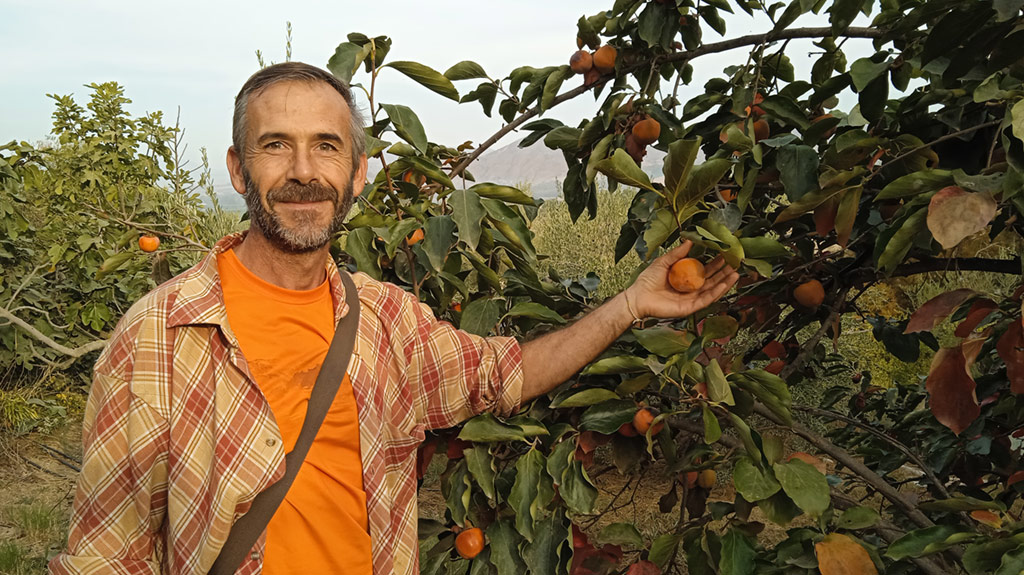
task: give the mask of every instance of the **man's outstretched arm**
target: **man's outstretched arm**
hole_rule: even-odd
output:
[[[569,326],[526,343],[522,346],[524,381],[522,398],[524,402],[546,393],[579,371],[598,356],[635,321],[629,307],[640,317],[681,318],[703,309],[726,293],[738,279],[738,274],[719,257],[706,267],[707,280],[699,290],[688,293],[680,293],[671,288],[668,282],[668,271],[672,264],[686,256],[692,246],[692,242],[687,242],[653,261],[628,288]]]

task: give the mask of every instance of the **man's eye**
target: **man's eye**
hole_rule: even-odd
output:
[[[337,147],[332,144],[327,142],[324,142],[319,145],[319,148],[323,151],[336,151]]]
[[[283,147],[283,143],[279,141],[274,141],[267,143],[265,146],[266,149],[280,149]]]

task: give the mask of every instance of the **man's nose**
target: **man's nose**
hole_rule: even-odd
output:
[[[295,181],[301,184],[308,184],[317,180],[317,173],[314,159],[310,151],[300,148],[295,148],[289,168],[288,179]]]

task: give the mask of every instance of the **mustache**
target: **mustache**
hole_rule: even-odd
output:
[[[272,205],[279,202],[308,202],[329,201],[336,206],[339,199],[337,191],[332,187],[318,183],[302,184],[293,181],[268,191],[266,198],[268,204]]]

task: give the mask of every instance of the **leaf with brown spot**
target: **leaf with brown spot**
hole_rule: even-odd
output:
[[[997,529],[1002,527],[1002,518],[997,514],[988,510],[974,510],[969,514],[972,518],[981,523]]]
[[[949,186],[938,191],[930,200],[927,216],[927,226],[936,240],[946,249],[954,247],[966,238],[986,228],[996,215],[997,204],[990,194],[981,192],[969,192],[956,186]]]
[[[971,289],[958,289],[941,294],[931,299],[925,303],[916,311],[911,316],[904,333],[908,334],[923,331],[930,331],[941,321],[947,317],[972,296],[977,293]]]
[[[980,408],[975,391],[976,385],[968,370],[967,359],[961,346],[951,348],[943,348],[936,353],[932,361],[926,383],[926,387],[929,394],[929,407],[938,421],[958,434],[964,431],[980,414]]]
[[[999,356],[1006,363],[1007,378],[1010,382],[1011,393],[1024,394],[1024,329],[1019,321],[1012,321],[997,343],[997,351]]]
[[[959,324],[954,332],[954,336],[963,338],[972,333],[989,314],[998,308],[997,304],[991,300],[987,299],[980,299],[973,302],[964,320]]]
[[[877,570],[867,550],[847,535],[836,533],[831,533],[825,537],[823,541],[815,545],[815,550],[821,575],[877,575]]]

